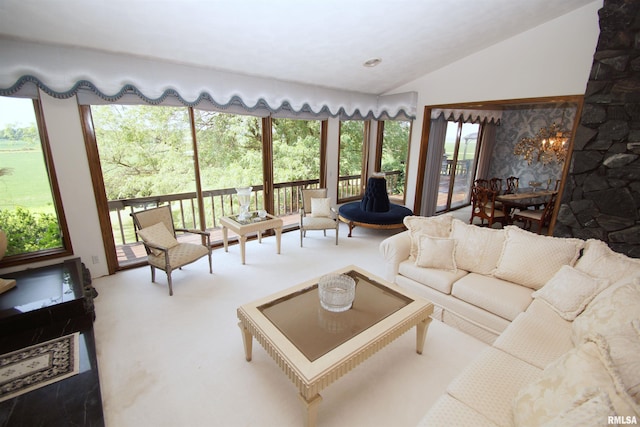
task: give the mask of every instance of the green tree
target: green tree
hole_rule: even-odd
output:
[[[4,230],[7,236],[8,242],[6,256],[32,252],[42,250],[62,247],[62,242],[61,235],[56,216],[51,214],[39,213],[34,213],[25,208],[17,207],[12,210],[5,209],[0,211],[0,229]]]

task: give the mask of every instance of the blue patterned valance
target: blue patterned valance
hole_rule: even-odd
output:
[[[3,59],[0,65],[0,96],[37,96],[38,89],[55,98],[68,98],[76,96],[80,104],[97,104],[112,103],[187,106],[233,113],[292,118],[316,118],[339,117],[345,119],[415,119],[417,94],[413,92],[383,96],[350,92],[236,74],[173,63],[84,49],[40,44],[0,38],[0,49]]]

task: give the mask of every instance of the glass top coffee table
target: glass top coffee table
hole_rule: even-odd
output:
[[[276,236],[277,253],[280,254],[281,236],[283,224],[283,220],[267,213],[264,217],[260,217],[257,212],[249,212],[248,218],[242,220],[238,215],[220,217],[220,221],[222,228],[224,250],[228,253],[228,231],[229,229],[239,236],[241,259],[242,264],[245,264],[245,247],[247,239],[247,235],[253,233],[257,233],[259,243],[261,244],[262,232],[270,229],[274,229]]]
[[[319,392],[340,377],[410,329],[416,327],[416,352],[422,354],[427,330],[433,310],[433,304],[421,298],[412,296],[398,287],[355,266],[349,266],[335,272],[349,275],[356,280],[356,293],[351,309],[343,312],[330,312],[320,306],[318,291],[319,277],[240,307],[237,312],[243,337],[246,361],[251,361],[253,337],[257,340],[274,359],[300,391],[301,397],[306,406],[306,426],[314,426],[317,418],[317,408],[322,399]]]

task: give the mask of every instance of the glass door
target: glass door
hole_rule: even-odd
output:
[[[446,211],[467,205],[470,201],[470,192],[475,173],[478,149],[478,137],[480,130],[480,124],[453,122],[449,121],[447,127],[445,142],[445,153],[443,157],[440,175],[437,208],[437,212]]]

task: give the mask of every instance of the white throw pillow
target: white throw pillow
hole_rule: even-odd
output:
[[[572,323],[572,340],[575,345],[579,345],[589,334],[600,334],[606,336],[613,331],[629,328],[632,322],[639,317],[640,297],[640,280],[638,279],[633,283],[628,283],[617,288],[605,297],[601,296],[605,291],[590,304],[587,307]]]
[[[457,267],[463,270],[479,274],[488,275],[492,274],[495,270],[502,253],[505,242],[506,235],[504,229],[496,229],[468,224],[458,219],[453,219],[452,224],[451,237],[456,241],[455,260]]]
[[[535,234],[513,226],[506,226],[506,242],[497,268],[494,274],[498,278],[516,283],[536,290],[542,288],[563,265],[573,266],[577,259],[584,244],[583,240],[572,238],[560,238]]]
[[[587,341],[581,345],[569,351],[546,367],[538,380],[531,383],[521,389],[516,396],[513,403],[514,425],[519,426],[542,426],[576,407],[581,402],[585,400],[585,395],[594,391],[605,392],[612,404],[614,411],[611,415],[630,416],[634,415],[636,406],[631,398],[616,380],[617,374],[610,365],[603,362],[601,350],[595,342]],[[595,425],[606,424],[607,419],[593,421]]]
[[[575,265],[577,269],[597,278],[606,278],[613,284],[621,280],[640,275],[640,259],[631,258],[623,254],[613,251],[605,242],[595,239],[590,239],[586,241],[583,253]]]
[[[449,238],[451,231],[451,227],[453,216],[450,214],[445,214],[443,215],[427,217],[417,216],[408,216],[403,219],[403,223],[409,231],[409,234],[411,238],[410,259],[414,261],[417,257],[418,253],[418,238],[422,235],[427,235],[431,237]]]
[[[565,265],[540,289],[536,291],[531,295],[535,298],[539,298],[546,302],[562,317],[566,320],[573,321],[585,308],[594,297],[609,285],[609,281],[604,279],[595,279],[588,275],[572,267]]]
[[[579,399],[567,410],[561,413],[545,424],[541,427],[582,427],[594,424],[604,424],[603,420],[607,420],[615,411],[607,392],[592,391],[594,392],[585,396],[584,400]]]
[[[330,198],[311,198],[311,217],[330,217]]]
[[[415,263],[418,267],[432,268],[456,272],[457,270],[454,256],[456,243],[453,239],[443,238],[435,238],[425,235],[419,236],[418,253]]]
[[[137,234],[142,238],[144,242],[154,245],[169,248],[169,249],[179,244],[179,243],[167,228],[164,223],[161,222],[137,231]],[[151,249],[152,253],[157,256],[163,254],[163,252],[155,249]]]

